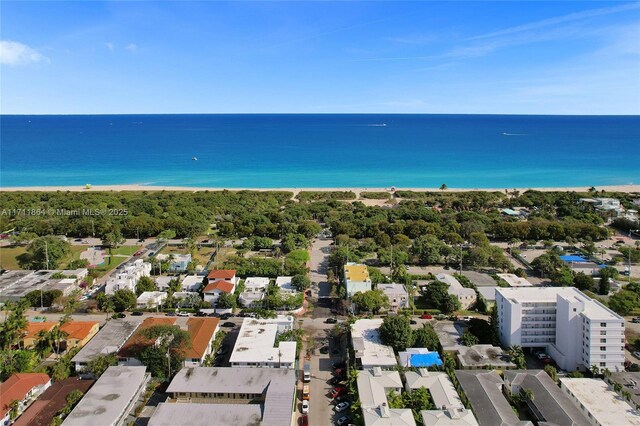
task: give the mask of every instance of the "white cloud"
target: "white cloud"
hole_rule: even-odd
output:
[[[107,42],[105,43],[103,43],[106,48],[110,51],[113,51],[114,50],[114,46],[113,43]]]
[[[0,64],[13,65],[22,65],[42,61],[48,59],[36,50],[24,44],[17,42],[6,40],[2,40],[0,43]]]
[[[138,48],[136,44],[132,43],[131,43],[126,46],[125,45],[125,49],[131,52],[132,53],[136,53]]]

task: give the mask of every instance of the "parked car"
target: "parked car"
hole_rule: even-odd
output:
[[[334,409],[337,412],[341,412],[345,410],[349,407],[350,404],[349,403],[345,401],[346,402],[342,402],[336,405]]]
[[[133,316],[143,316],[143,312],[141,311],[134,311],[130,314]]]
[[[118,313],[113,314],[112,318],[116,319],[117,318],[125,318],[126,316],[126,314],[122,312]]]
[[[633,354],[636,358],[640,358],[640,351],[634,351]]]
[[[167,316],[176,316],[176,313],[174,312],[168,312],[164,315]]]
[[[223,314],[219,317],[223,320],[226,320],[234,316],[232,315],[234,314],[228,313],[224,313],[226,314]]]
[[[189,317],[191,314],[187,312],[177,312],[177,316],[182,317]]]
[[[215,313],[210,313],[206,316],[211,317],[219,317],[219,314]]]
[[[410,320],[410,324],[412,325],[416,325],[417,323],[418,322],[414,320]]]
[[[222,327],[235,327],[235,323],[231,322],[224,322],[222,325]]]
[[[206,317],[207,315],[206,313],[202,312],[199,311],[194,314],[194,316],[199,317]]]
[[[336,425],[341,426],[347,424],[351,419],[351,417],[349,416],[342,416],[336,421]]]
[[[634,323],[640,323],[640,318],[636,318],[638,317],[634,318],[633,318],[631,322]]]
[[[301,417],[301,426],[307,426],[309,425],[308,414],[307,416],[306,414]]]
[[[337,319],[333,318],[327,318],[324,322],[328,324],[334,324],[338,322]]]
[[[433,319],[433,316],[429,314],[423,314],[419,317],[422,319],[426,319],[430,320]]]
[[[302,412],[303,414],[307,414],[309,411],[309,400],[303,400],[302,403]]]
[[[349,397],[348,393],[343,395],[339,396],[334,399],[333,402],[336,404],[341,403],[339,402],[347,401]]]
[[[331,392],[331,398],[334,399],[339,396],[348,394],[347,393],[347,389],[344,387],[335,387]]]
[[[333,386],[341,384],[342,381],[343,383],[343,378],[339,377],[332,377],[328,382],[329,384]]]

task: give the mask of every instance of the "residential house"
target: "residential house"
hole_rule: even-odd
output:
[[[0,416],[3,426],[9,425],[12,420],[12,413],[14,401],[17,401],[15,416],[19,415],[43,392],[52,384],[51,380],[48,375],[41,373],[15,373],[8,378],[5,382],[0,383]]]
[[[61,426],[121,426],[128,425],[131,420],[129,416],[140,402],[140,397],[145,391],[150,375],[144,366],[110,366],[89,390],[65,419]]]
[[[265,319],[245,318],[240,329],[229,360],[232,367],[261,367],[294,369],[296,360],[296,341],[277,341],[278,337],[285,332],[292,331],[294,319],[290,316],[279,315],[273,319]]]
[[[67,397],[74,391],[78,391],[84,394],[94,384],[94,380],[81,380],[77,377],[71,377],[54,383],[48,388],[26,409],[12,426],[50,426],[54,417],[62,409],[67,405]]]
[[[382,291],[387,297],[389,301],[390,306],[389,311],[396,312],[401,309],[409,308],[409,296],[407,291],[404,285],[400,284],[390,283],[380,283],[377,285],[377,289]]]
[[[149,291],[141,293],[138,297],[136,301],[136,307],[139,309],[154,309],[164,304],[164,303],[167,298],[167,293],[160,291]]]
[[[461,307],[463,309],[467,309],[471,307],[475,302],[477,298],[475,290],[471,288],[465,288],[456,278],[449,274],[440,273],[440,274],[436,275],[436,279],[441,282],[445,283],[449,285],[448,290],[448,294],[453,295],[460,301]]]
[[[351,333],[352,343],[355,353],[356,363],[363,369],[369,369],[375,367],[380,367],[386,369],[395,369],[397,363],[394,351],[390,346],[383,345],[380,339],[379,329],[383,321],[382,319],[359,319],[353,323]]]
[[[588,425],[590,421],[570,400],[544,370],[513,370],[504,372],[504,379],[507,395],[519,395],[523,390],[531,392],[532,398],[525,401],[537,424],[545,423],[561,426],[575,426]]]
[[[201,287],[202,287],[203,283],[203,277],[198,275],[188,275],[183,279],[181,283],[182,291],[187,292],[198,292]]]
[[[120,289],[127,289],[135,292],[136,285],[140,278],[145,277],[149,277],[151,273],[151,264],[143,261],[142,259],[138,259],[117,268],[116,272],[108,279],[105,285],[105,292],[108,296]]]
[[[269,285],[270,279],[266,277],[248,277],[244,283],[244,291],[240,294],[238,299],[241,305],[245,307],[260,307],[265,296],[266,289]]]
[[[148,345],[155,343],[143,336],[143,331],[154,326],[165,325],[175,325],[177,318],[175,317],[147,317],[137,329],[135,333],[131,335],[118,351],[118,363],[122,366],[139,366],[143,365],[141,361],[136,358],[137,354]]]
[[[250,425],[281,426],[294,424],[296,385],[297,375],[295,370],[289,369],[220,367],[189,367],[181,370],[176,374],[167,389],[169,400],[164,403],[160,403],[149,421],[149,426],[171,426],[180,424],[199,425],[205,422],[226,425]]]
[[[50,332],[55,326],[59,326],[60,331],[64,332],[66,335],[65,341],[61,343],[61,350],[65,351],[71,349],[78,347],[82,347],[94,337],[99,332],[99,322],[71,321],[61,325],[56,322],[29,322],[26,329],[23,334],[21,346],[27,349],[33,348],[37,343],[40,332]]]
[[[191,254],[183,254],[173,253],[171,254],[159,254],[155,257],[161,261],[169,261],[168,271],[175,273],[182,273],[188,270],[188,266],[192,260]]]
[[[214,307],[221,294],[225,293],[228,294],[233,294],[235,290],[236,285],[233,281],[217,280],[218,281],[209,282],[205,287],[203,291],[204,301],[209,303]]]
[[[280,276],[275,279],[275,284],[279,287],[282,294],[293,294],[297,293],[297,288],[293,286],[292,281],[293,277],[289,276]]]
[[[503,393],[503,389],[504,383],[500,376],[495,371],[479,370],[457,370],[455,374],[464,393],[469,401],[478,422],[479,426],[534,426],[530,421],[521,421],[515,413]]]
[[[224,281],[228,281],[237,284],[238,280],[236,276],[236,270],[227,270],[211,269],[208,273],[205,279],[205,283],[208,284],[212,282],[221,280]]]
[[[367,265],[357,264],[349,261],[344,267],[344,280],[347,296],[352,297],[355,293],[368,291],[372,289],[372,284]]]
[[[640,415],[637,409],[629,404],[626,400],[622,398],[607,385],[603,380],[592,378],[560,378],[560,389],[568,398],[587,418],[590,424],[596,426],[636,426],[640,425]]]
[[[451,408],[465,408],[454,386],[449,377],[446,373],[437,371],[430,371],[425,368],[420,368],[416,371],[405,371],[406,384],[405,389],[409,392],[423,387],[428,390],[435,406],[439,410],[445,410]]]
[[[388,403],[387,396],[391,391],[400,394],[403,387],[401,378],[397,371],[385,371],[378,367],[372,367],[374,368],[358,371],[357,384],[362,413],[365,426],[415,426],[416,424],[411,409],[398,409],[390,408]]]
[[[140,322],[127,318],[114,321],[109,321],[100,329],[96,335],[85,344],[82,348],[71,360],[75,365],[75,370],[81,374],[86,376],[85,370],[88,363],[99,356],[113,353],[117,353],[120,349],[135,331],[140,324]]]
[[[189,334],[191,342],[191,347],[186,350],[184,356],[184,365],[187,367],[200,366],[204,361],[206,357],[212,353],[212,343],[219,329],[219,318],[189,318],[187,321],[187,331]]]

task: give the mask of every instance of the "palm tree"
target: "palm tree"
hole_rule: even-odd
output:
[[[605,368],[601,370],[601,374],[602,374],[604,378],[609,378],[611,375],[611,371],[607,368],[605,366]]]
[[[616,393],[621,393],[622,389],[623,388],[621,384],[617,383],[614,383],[613,388]]]
[[[36,352],[42,357],[46,354],[50,353],[53,349],[52,348],[52,342],[50,338],[50,334],[45,330],[41,330],[36,334],[37,340],[35,347]]]
[[[444,182],[440,187],[440,190],[447,190],[448,187],[447,186]]]
[[[49,337],[53,343],[55,347],[55,352],[58,359],[60,358],[60,350],[61,342],[64,341],[66,342],[67,333],[61,330],[60,330],[59,326],[55,326],[49,333]]]
[[[594,364],[590,369],[590,370],[594,377],[599,375],[600,371],[599,367],[598,366]]]
[[[14,420],[18,417],[19,414],[20,402],[19,400],[14,400],[9,404],[10,410],[10,417],[13,421]]]

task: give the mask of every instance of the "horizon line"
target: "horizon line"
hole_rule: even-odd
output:
[[[540,113],[442,113],[420,112],[187,112],[147,113],[143,112],[129,113],[0,113],[0,117],[3,116],[107,116],[114,115],[123,116],[146,115],[246,115],[454,115],[477,116],[561,116],[576,117],[587,116],[634,117],[640,117],[640,112],[635,114],[562,114]]]

